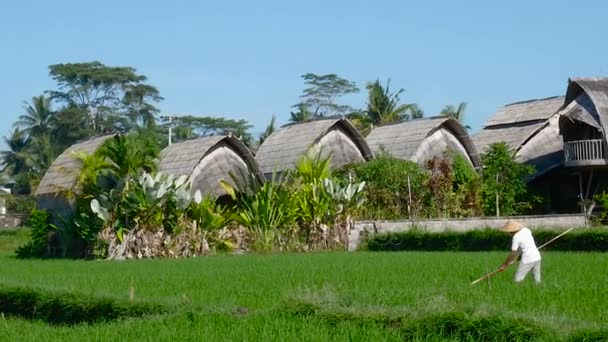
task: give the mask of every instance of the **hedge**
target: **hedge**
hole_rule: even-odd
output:
[[[108,298],[102,298],[66,293],[56,293],[43,290],[21,287],[9,287],[0,285],[0,313],[17,316],[23,318],[41,320],[50,324],[63,324],[94,323],[132,317],[140,317],[148,315],[166,313],[167,309],[160,305],[134,302],[120,301]]]
[[[372,251],[489,251],[498,250],[502,251],[509,250],[512,236],[496,229],[489,229],[473,230],[465,232],[455,232],[451,231],[441,232],[427,232],[416,229],[407,231],[376,234],[368,237],[362,248]],[[543,250],[566,251],[608,251],[608,228],[580,228],[572,231],[547,246]],[[564,230],[532,230],[537,246],[539,246],[555,237]]]

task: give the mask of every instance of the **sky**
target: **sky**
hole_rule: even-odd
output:
[[[48,66],[57,63],[97,61],[113,66],[132,66],[158,88],[164,99],[158,106],[163,114],[213,116],[247,120],[254,125],[253,133],[261,132],[274,114],[281,125],[285,123],[304,86],[301,76],[306,73],[333,73],[355,82],[363,90],[366,82],[391,78],[391,88],[403,88],[402,102],[419,104],[427,116],[435,115],[447,104],[468,103],[465,120],[475,134],[498,108],[512,102],[565,94],[568,77],[608,76],[608,25],[604,24],[608,11],[608,1],[397,1],[317,1],[190,1],[116,0],[32,1],[3,0],[0,5],[0,136],[8,135],[16,118],[24,112],[23,102],[55,86],[48,74]],[[341,103],[364,108],[367,95],[363,92],[340,99]]]

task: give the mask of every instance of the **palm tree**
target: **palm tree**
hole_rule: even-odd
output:
[[[297,123],[306,122],[312,120],[315,116],[313,112],[310,112],[307,105],[303,103],[298,104],[294,107],[297,107],[299,111],[295,112],[290,112],[290,119],[289,121],[293,123]]]
[[[0,158],[2,158],[1,167],[2,165],[1,171],[7,175],[13,176],[30,171],[29,170],[30,162],[27,150],[29,144],[26,134],[17,128],[11,132],[10,136],[4,138],[5,145],[8,146],[8,150],[2,151],[0,153]]]
[[[51,106],[51,99],[43,95],[38,96],[34,96],[31,101],[31,105],[26,102],[25,101],[24,106],[26,114],[21,115],[15,125],[15,126],[23,129],[22,132],[31,137],[34,137],[46,134],[50,134],[52,129],[54,117],[54,113]]]
[[[276,116],[273,115],[271,120],[267,126],[264,132],[261,133],[258,140],[258,146],[261,146],[266,139],[276,130]]]
[[[412,109],[420,110],[413,104],[399,104],[400,100],[400,96],[405,90],[400,88],[397,92],[391,93],[390,88],[390,79],[386,82],[386,87],[382,86],[379,79],[372,83],[368,83],[367,87],[368,91],[368,106],[366,115],[368,123],[377,124],[386,124],[399,121],[408,120],[411,118]]]
[[[159,150],[155,140],[152,137],[141,134],[132,134],[124,136],[117,135],[105,142],[97,153],[107,161],[109,166],[107,168],[114,178],[118,180],[124,180],[135,176],[141,171],[151,172],[156,170],[157,165],[155,160],[158,156]]]
[[[445,106],[441,112],[440,111],[440,116],[449,117],[450,117],[458,121],[462,124],[464,124],[464,116],[466,109],[467,103],[465,102],[461,102],[457,107],[453,105],[450,104]],[[466,125],[465,127],[470,130],[470,126]]]

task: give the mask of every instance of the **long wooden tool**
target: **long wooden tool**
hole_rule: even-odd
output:
[[[574,227],[571,228],[563,232],[547,242],[540,246],[538,249],[541,249],[558,239],[574,229],[576,228]]]
[[[539,250],[545,247],[550,244],[574,229],[576,227],[572,227],[563,232],[539,247],[538,248]],[[482,277],[471,282],[471,286],[479,282],[489,278],[494,275],[501,272],[497,270],[487,274]],[[513,261],[507,265],[507,267],[514,263],[516,261],[515,260]]]

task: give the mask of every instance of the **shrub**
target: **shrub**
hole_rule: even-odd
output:
[[[402,232],[386,233],[370,236],[366,242],[366,249],[373,251],[396,251],[413,250],[436,251],[476,251],[507,250],[510,246],[511,236],[496,229],[484,229],[464,232],[453,232],[449,231],[436,233],[426,232],[418,230],[411,230]],[[604,228],[592,229],[585,229],[581,228],[563,236],[546,247],[545,250],[568,251],[608,251],[608,229]],[[534,230],[533,235],[538,246],[550,240],[560,233],[555,230]]]
[[[56,255],[56,251],[55,234],[57,227],[49,223],[49,213],[43,210],[34,210],[31,213],[27,223],[31,230],[30,241],[26,244],[18,248],[16,252],[17,256],[21,258],[30,257],[47,257]]]
[[[152,314],[165,313],[166,309],[159,305],[153,304],[122,302],[107,298],[98,298],[80,295],[64,293],[55,293],[34,289],[18,287],[7,287],[0,285],[0,312],[28,319],[38,319],[51,324],[65,324],[90,323],[113,320],[129,317],[139,317]]]

